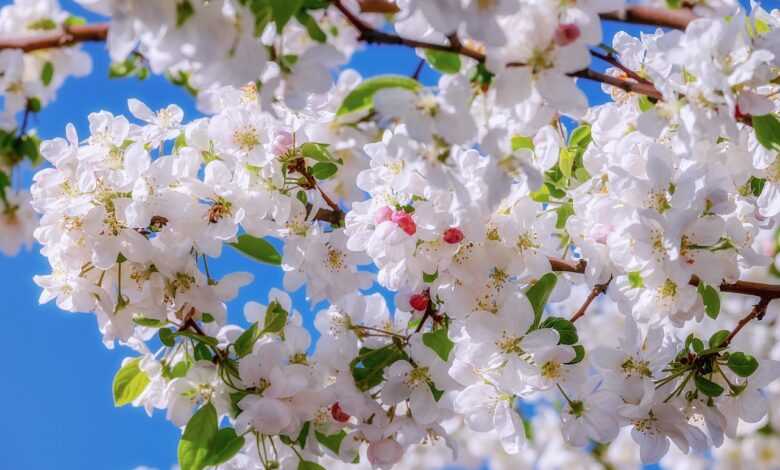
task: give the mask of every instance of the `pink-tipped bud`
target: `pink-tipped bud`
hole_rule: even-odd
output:
[[[386,206],[381,208],[377,211],[375,215],[374,220],[375,225],[379,225],[383,222],[391,220],[393,214],[393,210],[389,207]]]
[[[580,37],[581,33],[580,29],[577,25],[573,23],[567,24],[560,24],[556,30],[554,34],[554,40],[557,45],[562,46],[566,46],[574,42]]]
[[[459,243],[464,239],[464,235],[462,231],[457,228],[453,227],[447,229],[443,234],[443,239],[446,243],[451,244],[455,244]]]
[[[293,145],[293,136],[290,132],[284,131],[277,131],[274,137],[273,142],[273,150],[274,154],[278,156],[287,153]]]
[[[416,224],[411,214],[407,213],[403,211],[397,211],[392,214],[391,220],[399,226],[403,231],[409,235],[414,235],[416,232]]]
[[[341,408],[338,402],[337,402],[332,405],[331,410],[331,414],[334,420],[341,423],[345,423],[350,419],[350,415],[344,412]]]
[[[409,305],[415,310],[420,311],[424,311],[428,308],[429,299],[428,295],[423,293],[419,293],[411,296],[409,300]]]

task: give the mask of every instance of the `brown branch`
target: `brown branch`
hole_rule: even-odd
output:
[[[689,23],[697,17],[690,8],[669,9],[638,5],[633,5],[626,8],[625,12],[617,12],[601,14],[600,16],[602,20],[626,22],[626,23],[665,27],[674,29],[685,30]]]
[[[610,54],[603,54],[596,51],[590,50],[591,55],[604,61],[610,64],[624,72],[628,76],[638,82],[647,84],[652,85],[650,81],[640,75],[623,64],[615,57]]]
[[[20,49],[25,52],[30,52],[42,49],[64,47],[83,42],[94,42],[105,41],[107,37],[109,25],[106,23],[97,23],[99,24],[69,26],[62,31],[21,38],[4,37],[0,38],[0,50],[7,49]]]
[[[761,320],[766,313],[768,305],[771,299],[767,297],[761,297],[761,300],[756,304],[754,306],[749,314],[740,320],[721,345],[724,346],[728,346],[736,335],[751,321],[754,319]]]
[[[583,304],[571,318],[570,320],[572,323],[575,322],[584,315],[591,304],[597,297],[603,293],[605,293],[612,279],[610,276],[610,279],[604,283],[595,285],[591,291]]]
[[[623,12],[605,13],[600,15],[602,20],[624,22],[633,24],[650,25],[684,30],[691,21],[696,18],[691,9],[687,8],[673,9],[675,10],[638,5],[631,5]],[[399,7],[391,0],[359,0],[361,12],[366,13],[377,13],[390,14],[400,12]]]
[[[406,38],[374,29],[368,25],[354,13],[344,6],[341,0],[332,0],[334,5],[359,32],[359,40],[372,44],[379,44],[400,45],[413,48],[423,48],[457,53],[484,63],[486,58],[483,53],[465,46],[458,40],[453,40],[451,35],[449,45],[433,43]],[[658,100],[662,99],[662,95],[652,84],[630,81],[600,73],[589,69],[585,69],[568,75],[608,84],[630,92],[642,94]],[[510,63],[506,66],[525,66],[521,63]]]

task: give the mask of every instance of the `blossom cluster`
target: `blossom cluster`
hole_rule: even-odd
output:
[[[63,311],[95,313],[106,346],[119,342],[136,350],[114,377],[114,403],[161,411],[184,432],[178,451],[181,468],[389,468],[491,457],[496,468],[612,465],[617,468],[698,456],[712,448],[744,448],[746,462],[776,465],[763,451],[777,441],[780,364],[773,300],[780,297],[777,285],[758,282],[778,275],[776,224],[780,210],[780,124],[777,95],[780,13],[755,6],[749,14],[726,1],[701,2],[687,30],[616,36],[611,47],[602,45],[600,14],[622,10],[623,2],[494,1],[399,1],[392,24],[403,40],[431,46],[421,56],[443,74],[435,87],[424,87],[415,77],[385,76],[364,79],[351,69],[330,75],[365,40],[384,38],[379,17],[359,14],[359,2],[283,2],[127,2],[82,0],[84,5],[113,17],[107,45],[114,61],[125,61],[136,52],[152,69],[198,91],[198,106],[208,115],[186,123],[176,104],[156,111],[136,99],[127,101],[131,119],[104,111],[90,114],[88,137],[67,126],[64,137],[42,142],[40,152],[50,165],[34,175],[31,206],[42,216],[35,235],[53,271],[35,278],[43,302],[54,300]],[[231,248],[284,271],[283,290],[272,288],[265,300],[244,304],[242,321],[227,306],[254,277],[241,271],[214,278],[208,266]],[[591,108],[573,76],[588,68],[594,48],[603,50],[613,66],[606,75],[626,86],[603,85],[613,101]],[[295,309],[289,295],[301,289],[316,312],[312,322]],[[216,39],[199,34],[218,29]]]

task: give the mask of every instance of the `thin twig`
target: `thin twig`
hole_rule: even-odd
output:
[[[29,52],[42,49],[64,47],[83,42],[98,42],[105,41],[107,37],[109,26],[107,23],[97,23],[97,24],[69,26],[62,31],[43,34],[34,36],[20,37],[4,37],[0,38],[0,50],[7,49],[20,49],[25,52]]]
[[[628,76],[639,82],[651,85],[653,84],[650,81],[643,77],[620,62],[617,58],[612,55],[603,54],[593,50],[590,50],[591,55],[604,61],[616,67],[622,71]]]
[[[605,293],[612,279],[610,276],[610,279],[604,283],[598,284],[594,286],[583,304],[571,318],[570,320],[572,323],[575,322],[584,315],[591,304],[597,297],[603,293]]]
[[[724,347],[729,345],[733,339],[748,323],[754,319],[761,320],[766,313],[768,305],[772,299],[768,297],[761,297],[760,301],[756,304],[754,306],[749,314],[740,320],[722,344]]]

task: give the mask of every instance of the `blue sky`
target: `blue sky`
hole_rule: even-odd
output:
[[[129,470],[141,464],[166,469],[175,463],[179,432],[159,411],[150,419],[140,408],[114,408],[111,393],[112,378],[123,357],[132,352],[124,348],[109,350],[104,347],[93,315],[61,312],[54,304],[38,305],[39,290],[32,280],[33,275],[49,273],[48,264],[36,248],[13,258],[0,257],[1,317],[5,327],[0,329],[0,344],[4,350],[3,373],[0,400],[5,406],[0,434],[0,470],[96,469]],[[66,123],[73,122],[82,138],[87,136],[87,113],[104,109],[117,114],[127,113],[127,98],[139,98],[155,110],[174,102],[185,110],[186,121],[197,117],[192,98],[187,93],[160,77],[151,77],[144,82],[134,79],[108,80],[108,60],[103,44],[90,44],[86,46],[94,61],[93,74],[87,78],[67,81],[57,97],[32,123],[44,139],[62,136]],[[249,271],[255,273],[256,282],[242,290],[240,298],[231,304],[233,321],[239,318],[241,305],[248,300],[266,301],[266,293],[271,286],[281,286],[281,270],[252,262],[227,249],[219,261],[210,264],[217,274],[238,271]],[[404,48],[383,46],[358,53],[349,65],[367,76],[386,73],[411,74],[419,61],[413,52]],[[297,306],[311,325],[311,315],[301,291],[294,296]],[[585,88],[592,102],[604,101],[597,84],[587,83]],[[90,20],[99,20],[68,1],[62,1],[63,7]],[[426,84],[433,84],[436,74],[427,68],[421,77]],[[27,168],[25,178],[28,182],[33,172]],[[0,6],[8,4],[10,0],[0,0]]]

